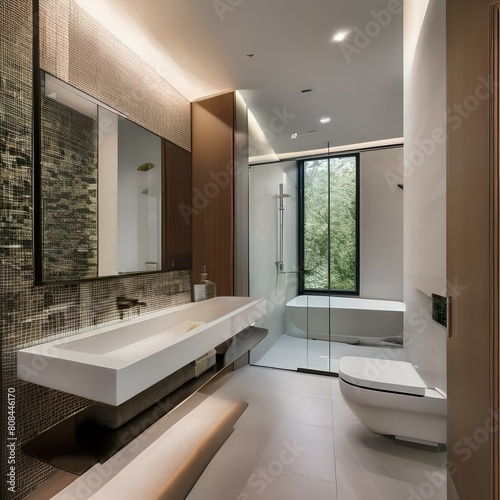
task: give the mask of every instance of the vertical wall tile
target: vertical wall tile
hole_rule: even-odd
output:
[[[191,277],[188,271],[121,277],[68,284],[34,286],[32,225],[33,221],[31,136],[32,104],[32,41],[31,2],[24,0],[0,0],[0,275],[0,325],[2,348],[2,398],[6,399],[8,388],[14,389],[16,397],[16,493],[8,492],[5,478],[7,473],[6,448],[2,448],[2,498],[23,499],[42,482],[56,472],[54,468],[24,454],[21,450],[22,445],[51,426],[89,405],[89,400],[17,380],[17,349],[56,338],[69,336],[88,328],[97,328],[105,322],[121,320],[115,299],[119,295],[138,297],[147,304],[128,313],[126,318],[189,302],[191,298]],[[53,25],[45,25],[45,35],[49,38],[43,44],[44,55],[59,76],[67,80],[70,37],[68,30],[69,24],[84,37],[87,29],[103,44],[99,56],[105,64],[105,54],[120,61],[120,65],[126,65],[130,53],[71,2],[64,0],[41,0],[46,13],[52,12]],[[190,130],[189,104],[175,97],[173,105],[184,109],[176,115],[186,142],[190,142],[184,131]],[[171,94],[163,95],[155,100],[156,113],[162,114],[161,102],[171,99]],[[150,72],[133,56],[134,72]],[[3,404],[2,431],[6,436],[7,408]],[[87,92],[92,93],[90,71],[86,75]],[[42,364],[24,367],[34,371],[44,369]],[[76,17],[67,17],[70,10]],[[50,50],[55,46],[59,47],[57,52]]]

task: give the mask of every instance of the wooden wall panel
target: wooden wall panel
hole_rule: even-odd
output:
[[[235,165],[236,173],[234,182],[235,202],[235,233],[234,294],[238,296],[249,296],[249,149],[248,126],[248,112],[246,104],[240,94],[237,92],[235,102]]]
[[[217,295],[221,296],[225,295],[230,296],[234,293],[234,124],[235,92],[230,92],[192,103],[193,200],[193,282],[198,283],[202,266],[206,265],[208,278],[217,285]]]
[[[192,176],[191,153],[168,141],[163,139],[162,159],[163,169],[163,191],[166,195],[165,209],[163,213],[163,229],[164,239],[162,247],[162,270],[187,270],[192,268],[192,185]]]
[[[447,120],[448,124],[447,161],[447,269],[448,293],[452,298],[449,323],[450,333],[447,350],[448,410],[448,456],[453,484],[449,484],[449,497],[453,498],[453,485],[460,500],[484,499],[497,500],[494,490],[499,470],[494,444],[498,438],[498,431],[491,432],[489,427],[490,419],[499,410],[492,393],[497,381],[493,378],[498,362],[492,357],[492,348],[498,336],[490,317],[492,255],[490,217],[489,106],[487,81],[489,73],[489,0],[454,0],[447,3]]]

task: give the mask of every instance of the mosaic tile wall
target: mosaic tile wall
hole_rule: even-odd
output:
[[[191,111],[190,102],[123,44],[101,26],[72,0],[40,0],[41,67],[45,70],[124,114],[133,121],[162,137],[191,152]]]
[[[42,143],[43,255],[43,281],[66,281],[85,278],[93,278],[98,276],[98,264],[97,251],[98,247],[97,188],[98,171],[97,156],[97,119],[85,115],[50,98],[42,97]]]
[[[21,452],[21,445],[56,423],[88,405],[88,400],[16,380],[16,353],[18,349],[58,337],[64,337],[85,328],[94,328],[105,322],[120,319],[116,306],[116,296],[123,295],[138,297],[148,305],[140,307],[141,314],[191,301],[191,275],[186,271],[114,278],[105,280],[62,285],[33,286],[32,201],[31,122],[32,77],[31,60],[32,27],[31,22],[31,2],[24,0],[0,0],[0,256],[0,289],[2,360],[2,499],[22,499],[57,470]],[[5,445],[7,433],[7,397],[9,393],[15,396],[13,436],[17,437],[12,456]],[[7,458],[15,458],[15,492],[9,491]],[[35,370],[41,367],[33,366],[25,368]],[[130,315],[136,315],[140,311],[131,311]]]

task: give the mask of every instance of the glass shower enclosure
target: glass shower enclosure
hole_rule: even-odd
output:
[[[250,295],[267,298],[268,315],[260,326],[268,329],[269,333],[265,341],[251,352],[250,363],[284,369],[338,374],[339,359],[346,355],[387,357],[400,360],[403,342],[402,263],[402,190],[387,183],[386,174],[391,167],[397,172],[399,151],[383,150],[322,157],[252,166],[250,172],[250,249]],[[363,159],[363,180],[362,185],[360,164]],[[361,205],[361,186],[364,194]],[[363,268],[363,282],[359,277]],[[364,234],[360,239],[361,226]]]

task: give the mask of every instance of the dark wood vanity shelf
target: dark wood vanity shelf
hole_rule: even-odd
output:
[[[82,474],[98,463],[103,463],[128,444],[148,428],[205,385],[220,372],[243,356],[264,339],[268,332],[266,329],[251,327],[232,338],[232,343],[224,354],[218,354],[215,365],[198,377],[187,382],[161,400],[118,428],[114,429],[103,426],[90,419],[85,409],[71,416],[45,431],[24,445],[21,449],[29,455],[58,468],[77,475]]]

